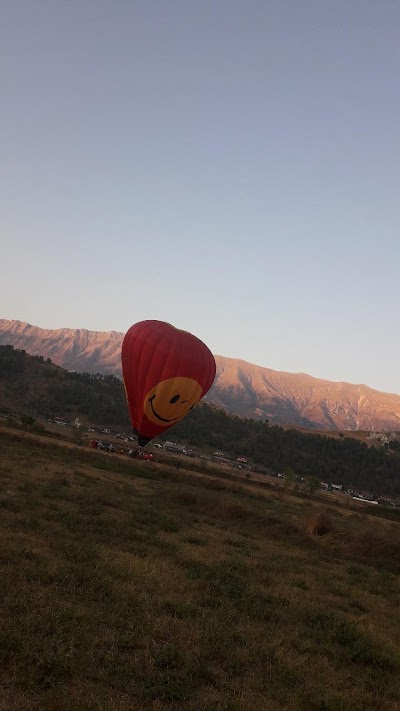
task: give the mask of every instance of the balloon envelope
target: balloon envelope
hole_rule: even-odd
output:
[[[167,323],[153,320],[148,320],[135,324],[127,332],[122,343],[122,369],[130,416],[133,428],[138,436],[139,445],[143,446],[152,439],[180,421],[209,390],[215,378],[216,368],[214,357],[206,345],[196,337]]]

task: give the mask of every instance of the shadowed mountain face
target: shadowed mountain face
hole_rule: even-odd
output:
[[[294,374],[271,370],[239,360],[216,355],[217,375],[213,386],[206,397],[206,401],[213,403],[236,415],[261,419],[268,418],[270,422],[282,424],[294,424],[316,429],[378,430],[383,431],[400,429],[400,396],[376,391],[366,386],[332,382],[315,378],[305,374]],[[33,355],[41,355],[68,370],[95,373],[109,373],[121,376],[120,355],[123,334],[116,332],[96,332],[80,329],[45,330],[19,321],[0,320],[0,345],[10,344]]]

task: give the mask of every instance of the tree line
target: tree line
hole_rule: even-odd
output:
[[[277,425],[272,426],[266,421],[238,418],[206,404],[200,404],[188,416],[174,427],[174,436],[182,439],[194,446],[212,448],[236,456],[243,456],[262,466],[267,467],[278,473],[290,467],[298,476],[313,477],[331,484],[341,484],[345,487],[368,491],[374,494],[400,495],[400,464],[399,447],[395,444],[388,449],[383,447],[370,447],[364,442],[348,437],[334,438],[330,436],[300,432],[294,429],[284,429]]]

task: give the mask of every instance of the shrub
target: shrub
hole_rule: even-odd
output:
[[[31,431],[35,433],[43,433],[45,432],[45,428],[43,424],[39,422],[35,421],[30,427],[30,431]]]
[[[322,510],[314,513],[311,518],[308,519],[306,523],[306,532],[311,535],[315,535],[322,536],[326,535],[334,531],[334,525],[330,516],[326,511]]]

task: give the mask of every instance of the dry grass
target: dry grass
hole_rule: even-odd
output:
[[[305,529],[308,534],[315,536],[324,536],[333,532],[335,529],[332,519],[328,512],[325,510],[321,510],[314,513],[306,522]]]
[[[370,526],[362,531],[351,540],[349,545],[350,555],[354,558],[366,563],[372,563],[378,568],[383,568],[387,570],[391,570],[395,573],[399,573],[400,569],[400,536],[398,524],[390,529],[381,528],[378,532],[376,525],[374,528]]]
[[[0,554],[3,574],[0,589],[0,709],[28,711],[248,711],[259,710],[355,711],[400,709],[399,671],[400,625],[397,548],[387,548],[398,536],[398,524],[354,518],[342,512],[292,498],[282,501],[255,481],[237,484],[226,478],[134,462],[83,451],[0,435]],[[334,534],[321,536],[316,532],[325,518]],[[372,535],[377,549],[369,560]],[[311,519],[315,530],[305,531]],[[391,565],[382,564],[382,553]]]

